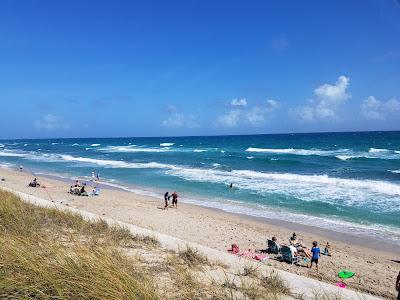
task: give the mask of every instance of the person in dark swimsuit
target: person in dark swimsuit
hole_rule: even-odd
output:
[[[178,195],[176,191],[174,191],[171,196],[172,196],[172,203],[173,207],[176,207],[177,209]]]
[[[170,198],[168,190],[164,195],[165,204],[164,209],[167,209],[168,207],[169,196]]]

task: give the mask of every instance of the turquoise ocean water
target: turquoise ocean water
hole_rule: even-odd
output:
[[[122,188],[159,197],[166,190],[179,192],[181,201],[264,218],[291,221],[351,234],[381,237],[400,245],[400,132],[361,132],[357,133],[331,133],[198,137],[59,139],[27,140],[0,140],[0,164],[7,167],[23,166],[38,173],[58,175],[70,178],[91,176],[91,172],[99,173],[102,180]],[[227,187],[232,183],[233,189]]]

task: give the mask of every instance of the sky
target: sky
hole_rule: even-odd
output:
[[[276,1],[191,1],[124,1],[76,0],[40,1],[1,0],[0,8],[0,138],[103,137],[249,134],[338,131],[400,130],[400,0]]]

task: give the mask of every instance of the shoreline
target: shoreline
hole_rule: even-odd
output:
[[[224,214],[228,214],[234,216],[266,224],[270,226],[282,227],[288,230],[294,231],[300,231],[319,236],[336,241],[347,243],[358,246],[386,252],[392,254],[400,255],[400,249],[396,243],[390,240],[380,239],[374,236],[375,237],[362,236],[328,229],[315,226],[278,219],[274,219],[266,217],[253,216],[248,214],[232,212],[221,208],[218,208],[181,201],[180,202],[190,206],[198,207]],[[118,183],[102,182],[95,182],[100,188],[130,193],[139,196],[149,197],[158,202],[163,202],[161,193],[158,198],[155,196],[156,192],[142,190],[138,187],[122,186],[124,185]],[[50,179],[62,181],[69,184],[75,179],[69,177],[55,174],[47,174],[40,171],[33,170],[32,172],[26,171],[22,171],[27,174],[31,174]],[[92,181],[78,175],[77,179],[88,183],[92,183]],[[7,168],[0,166],[0,169],[7,169]]]
[[[6,181],[0,181],[0,188],[4,187],[50,201],[57,205],[66,206],[86,212],[138,226],[190,242],[205,246],[225,253],[232,243],[237,243],[241,250],[252,249],[266,249],[266,240],[275,235],[280,243],[287,243],[288,238],[294,232],[276,222],[271,224],[255,218],[180,202],[178,209],[163,210],[163,200],[148,196],[143,196],[130,192],[107,188],[101,190],[100,196],[92,197],[81,197],[67,193],[69,185],[65,181],[52,179],[42,176],[38,176],[39,182],[45,184],[47,188],[31,188],[26,186],[33,177],[30,173],[0,168],[0,177],[5,177]],[[386,252],[355,244],[329,238],[320,231],[316,234],[308,232],[298,227],[296,233],[303,245],[309,248],[314,240],[320,241],[321,252],[328,240],[332,246],[332,257],[322,256],[320,260],[319,272],[300,266],[292,265],[280,262],[271,257],[268,261],[268,265],[281,270],[333,284],[337,283],[337,272],[342,269],[349,269],[359,275],[351,281],[349,287],[356,290],[387,298],[394,297],[394,283],[399,267],[399,253]]]

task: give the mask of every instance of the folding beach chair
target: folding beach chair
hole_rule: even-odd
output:
[[[278,254],[279,252],[279,248],[277,244],[273,241],[271,240],[267,240],[267,246],[268,244],[267,252],[269,253]]]
[[[285,246],[282,246],[281,249],[281,260],[287,262],[291,264],[297,264],[298,262],[298,256],[292,256],[292,253],[289,247]]]

